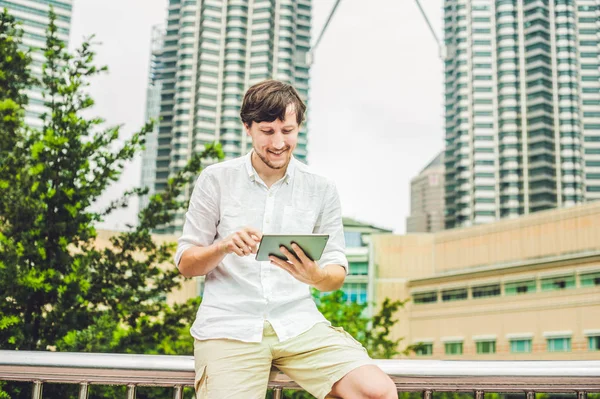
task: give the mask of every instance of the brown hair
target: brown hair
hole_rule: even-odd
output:
[[[306,106],[293,86],[283,82],[275,80],[266,80],[250,87],[245,94],[241,107],[240,116],[243,123],[250,127],[253,122],[273,122],[276,118],[284,122],[287,108],[291,104],[294,108],[298,125],[304,121],[304,114],[306,110]]]

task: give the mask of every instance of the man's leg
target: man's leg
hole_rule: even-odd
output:
[[[201,340],[195,340],[194,350],[196,377],[195,386],[198,399],[221,399],[225,398],[240,399],[265,399],[272,359],[269,347],[263,343],[247,343],[239,341],[224,339]]]
[[[276,344],[273,349],[274,363],[278,368],[309,392],[319,399],[332,396],[345,399],[392,398],[398,399],[395,386],[389,377],[373,364],[366,351],[358,342],[342,329],[329,326],[321,322],[308,331],[292,339]]]
[[[379,367],[372,365],[367,365],[355,369],[351,371],[340,380],[334,384],[329,396],[347,399],[398,399],[397,389],[395,385],[388,375],[383,372]]]

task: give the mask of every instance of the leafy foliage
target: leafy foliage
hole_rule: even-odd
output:
[[[94,66],[94,53],[88,40],[71,55],[58,38],[53,11],[48,29],[42,77],[38,83],[48,110],[42,117],[43,129],[27,128],[23,123],[26,92],[34,83],[28,68],[30,56],[18,49],[22,35],[15,20],[5,10],[0,21],[0,244],[0,349],[182,354],[194,352],[187,329],[193,319],[198,300],[170,308],[163,299],[165,294],[180,286],[182,278],[170,263],[175,244],[153,242],[151,230],[171,223],[175,211],[186,207],[184,191],[206,162],[215,162],[224,157],[219,145],[208,145],[203,152],[195,155],[188,165],[169,180],[165,191],[151,197],[148,207],[140,212],[138,225],[125,232],[110,237],[108,246],[97,246],[97,232],[94,225],[115,210],[126,206],[133,196],[145,194],[147,189],[134,188],[101,212],[91,211],[91,204],[119,178],[126,163],[143,150],[144,138],[153,129],[150,122],[128,139],[121,138],[120,127],[103,128],[103,119],[83,117],[95,104],[86,91],[90,80],[107,69]],[[18,386],[10,391],[13,397],[20,397]],[[98,391],[98,397],[106,396],[107,392]],[[44,393],[52,396],[51,388]]]

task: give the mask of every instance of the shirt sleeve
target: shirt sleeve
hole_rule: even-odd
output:
[[[204,170],[197,179],[189,202],[189,206],[186,215],[182,234],[178,241],[177,249],[174,258],[175,264],[178,268],[183,253],[188,249],[195,246],[200,246],[205,247],[211,245],[214,241],[216,234],[219,217],[219,204],[218,191],[215,180],[211,175],[208,170]]]
[[[335,264],[340,265],[345,268],[348,275],[348,262],[345,253],[345,243],[341,210],[341,204],[337,190],[333,182],[328,182],[326,189],[321,212],[317,220],[317,224],[315,228],[315,233],[320,234],[328,234],[329,238],[321,258],[317,263],[323,268],[330,264]]]

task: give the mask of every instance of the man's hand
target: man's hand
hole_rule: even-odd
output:
[[[274,256],[269,257],[272,263],[273,264],[278,266],[290,273],[293,277],[302,282],[312,286],[315,286],[327,278],[327,270],[323,269],[315,262],[309,259],[301,248],[297,244],[293,243],[292,246],[294,253],[290,252],[283,246],[279,247],[282,253],[289,261],[285,261]]]
[[[230,235],[224,239],[219,244],[219,248],[222,254],[229,254],[234,253],[241,257],[257,253],[257,246],[262,237],[262,232],[250,227],[246,227],[241,230]]]

